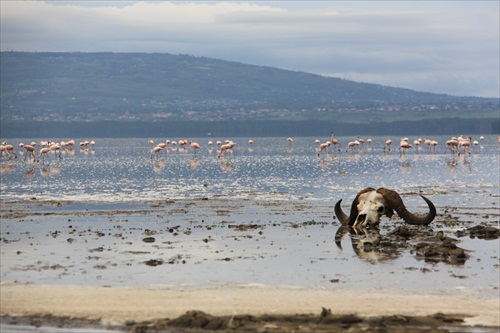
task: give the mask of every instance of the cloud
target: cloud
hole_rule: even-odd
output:
[[[500,97],[499,80],[499,3],[495,1],[473,2],[458,1],[432,2],[405,1],[391,2],[366,1],[362,2],[323,1],[319,2],[302,1],[290,2],[273,1],[243,2],[153,2],[15,1],[1,1],[1,49],[27,51],[62,51],[161,52],[202,56],[319,74],[341,76],[355,80],[439,93]]]

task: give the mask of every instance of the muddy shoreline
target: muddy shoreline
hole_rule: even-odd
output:
[[[484,208],[439,206],[437,218],[430,227],[405,226],[397,218],[384,220],[379,230],[356,231],[343,228],[333,217],[332,203],[211,199],[169,200],[140,203],[131,208],[130,204],[103,209],[97,204],[33,200],[1,203],[2,234],[2,283],[0,287],[2,324],[73,328],[107,328],[126,332],[265,331],[274,332],[298,330],[306,331],[393,332],[463,332],[473,329],[477,332],[496,332],[500,326],[499,285],[496,279],[480,286],[480,292],[470,287],[482,279],[484,271],[494,275],[499,269],[498,251],[487,254],[487,248],[499,247],[498,207]],[[436,287],[414,289],[413,284],[426,279],[435,280]]]
[[[71,286],[50,286],[3,284],[2,289],[2,324],[76,328],[81,327],[110,329],[128,332],[214,331],[234,332],[243,331],[291,331],[295,330],[325,332],[339,329],[353,331],[376,331],[383,328],[396,332],[411,331],[419,332],[431,329],[454,332],[474,329],[478,332],[495,332],[498,328],[498,302],[494,299],[472,299],[460,296],[426,295],[414,295],[399,293],[386,293],[363,289],[352,291],[329,289],[303,289],[288,287],[245,285],[247,286],[222,286],[215,288],[187,288],[177,289]]]
[[[305,314],[295,315],[269,315],[257,316],[247,315],[225,316],[215,316],[199,311],[190,311],[180,317],[153,321],[139,322],[131,321],[123,325],[103,325],[97,320],[83,320],[74,318],[46,316],[17,317],[5,316],[0,317],[1,322],[5,324],[33,328],[44,327],[47,332],[52,328],[81,329],[87,329],[97,332],[104,330],[108,333],[117,332],[143,333],[176,332],[292,332],[296,331],[307,332],[390,332],[400,333],[415,332],[456,332],[497,332],[497,328],[480,326],[472,327],[462,327],[464,315],[447,315],[440,313],[429,316],[405,316],[399,315],[376,317],[361,317],[355,314],[341,315],[332,314],[329,309],[322,308],[320,315]]]

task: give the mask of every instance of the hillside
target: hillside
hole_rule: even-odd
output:
[[[275,120],[298,121],[341,121],[347,123],[362,123],[454,117],[465,118],[498,118],[499,99],[453,96],[420,92],[304,73],[185,55],[133,53],[45,53],[1,52],[1,108],[0,121],[4,123],[29,121],[64,122],[139,121],[146,122],[195,120],[209,122],[216,121]]]

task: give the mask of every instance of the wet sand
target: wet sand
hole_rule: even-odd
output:
[[[68,327],[106,327],[132,332],[187,331],[201,329],[231,331],[288,331],[292,330],[323,331],[346,328],[350,331],[375,331],[388,328],[392,331],[425,331],[431,328],[454,331],[497,331],[500,326],[500,307],[498,286],[484,285],[486,292],[477,293],[466,288],[441,288],[446,282],[469,278],[445,271],[473,259],[484,264],[483,270],[499,271],[497,253],[493,254],[497,266],[465,248],[460,239],[469,239],[498,245],[498,213],[490,209],[475,210],[440,207],[433,229],[408,227],[384,219],[381,242],[373,245],[371,235],[353,235],[348,232],[340,236],[351,238],[354,252],[348,260],[368,261],[372,271],[360,279],[358,287],[349,282],[353,277],[326,276],[323,284],[284,284],[278,279],[273,283],[221,281],[213,283],[181,282],[186,270],[194,275],[203,275],[207,260],[215,267],[222,262],[236,269],[272,258],[285,247],[267,249],[265,244],[279,241],[278,235],[287,238],[315,239],[322,235],[333,242],[340,225],[332,219],[333,207],[329,204],[270,202],[264,203],[200,199],[174,202],[151,203],[151,209],[99,211],[71,210],[71,203],[4,203],[2,207],[2,268],[26,274],[28,280],[2,281],[0,292],[2,323]],[[421,278],[429,288],[416,291],[410,287],[384,289],[373,286],[377,279],[385,279],[396,271],[375,273],[386,260],[396,262],[403,252],[414,261],[413,266],[404,268],[401,277]],[[78,275],[89,276],[95,271],[102,277],[115,268],[130,269],[130,278],[114,285],[103,279],[100,285],[81,283]],[[174,276],[176,269],[181,272],[170,284],[140,285],[141,274],[157,275],[171,272]],[[168,215],[169,221],[160,229],[151,230],[134,223],[137,219],[163,219]],[[30,260],[36,259],[37,251],[51,244],[59,244],[66,253],[58,253],[59,247],[38,255],[40,263],[34,269]],[[157,259],[167,250],[184,258],[171,263]],[[328,266],[329,260],[315,257],[303,271],[306,281],[311,267],[321,263]],[[100,219],[108,221],[99,228],[89,228],[83,223]],[[70,261],[88,268],[83,272],[66,264]],[[321,239],[314,243],[304,243],[299,250],[318,245],[325,240]],[[438,287],[434,288],[433,276],[443,280]],[[62,283],[68,276],[74,280],[74,284]],[[100,250],[97,241],[110,247]],[[126,246],[138,246],[133,254]],[[29,238],[29,243],[22,243],[21,237]],[[222,245],[230,244],[234,249],[228,250]],[[169,236],[169,241],[160,242],[161,238]],[[217,249],[210,248],[210,244],[219,244]],[[158,261],[146,263],[145,258]]]
[[[341,315],[354,314],[363,318],[387,316],[432,316],[439,313],[457,318],[463,318],[463,325],[499,327],[499,308],[498,299],[481,299],[458,296],[453,296],[392,293],[361,289],[357,290],[317,289],[254,285],[236,286],[222,286],[210,289],[201,288],[166,289],[123,287],[67,286],[54,286],[3,284],[1,290],[1,315],[28,317],[53,317],[83,319],[91,321],[97,321],[104,326],[119,327],[150,321],[179,317],[187,312],[194,310],[217,316],[256,315],[283,315],[296,316],[302,314],[320,314],[323,308],[331,310],[332,314]]]

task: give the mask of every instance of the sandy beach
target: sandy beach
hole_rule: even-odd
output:
[[[216,316],[257,315],[285,315],[294,316],[306,314],[319,314],[324,307],[337,315],[355,314],[363,318],[389,316],[431,316],[439,313],[457,317],[463,317],[463,325],[495,327],[499,326],[499,308],[498,299],[480,299],[461,296],[425,295],[416,295],[365,290],[315,289],[257,285],[223,286],[208,288],[161,289],[155,288],[71,286],[55,286],[2,284],[1,293],[1,315],[44,318],[49,316],[97,321],[105,327],[124,327],[131,324],[178,317],[189,311],[195,310]]]

